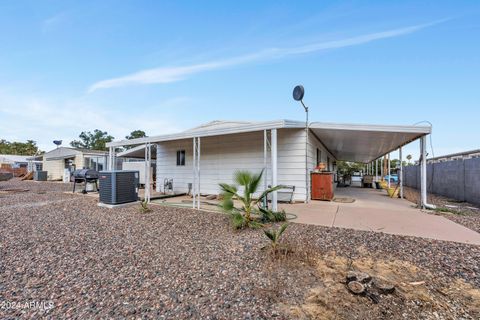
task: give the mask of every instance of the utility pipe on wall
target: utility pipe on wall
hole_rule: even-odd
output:
[[[305,106],[302,100],[302,106],[303,104],[306,112],[306,147],[305,162],[305,166],[306,192],[306,203],[308,203],[310,199],[309,182],[309,177],[308,162],[308,158],[309,138],[309,124],[308,107]],[[326,169],[329,170],[329,168]]]

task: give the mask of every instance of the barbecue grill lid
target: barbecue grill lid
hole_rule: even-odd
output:
[[[91,169],[85,168],[83,169],[79,169],[74,171],[72,175],[76,178],[98,178],[98,171]]]

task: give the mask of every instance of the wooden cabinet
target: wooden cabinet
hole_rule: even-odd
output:
[[[329,201],[333,200],[334,196],[333,185],[333,173],[329,172],[311,172],[311,200],[324,200]]]

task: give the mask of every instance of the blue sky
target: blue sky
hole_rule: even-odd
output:
[[[53,149],[52,139],[63,139],[66,144],[84,130],[103,129],[119,139],[136,129],[143,129],[150,135],[174,132],[216,119],[262,120],[283,119],[304,120],[304,110],[291,97],[292,87],[302,83],[306,89],[305,102],[310,108],[312,121],[395,124],[410,124],[427,119],[434,124],[433,140],[435,155],[479,148],[480,88],[480,2],[476,1],[331,1],[170,1],[19,1],[0,1],[0,138],[11,140],[35,139],[44,151]],[[418,144],[407,147],[406,153],[418,154]]]

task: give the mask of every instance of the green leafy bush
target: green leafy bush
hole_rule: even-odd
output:
[[[234,178],[235,184],[220,183],[219,185],[222,191],[221,196],[222,199],[221,206],[223,210],[231,214],[232,220],[232,224],[235,229],[241,229],[251,227],[256,228],[261,226],[260,220],[251,215],[254,215],[262,216],[260,205],[264,198],[270,193],[282,188],[282,186],[276,186],[263,191],[258,198],[253,198],[254,193],[256,193],[262,180],[263,170],[258,174],[255,174],[248,171],[239,170],[235,173]],[[234,199],[241,203],[241,208],[236,208],[234,205]],[[241,195],[238,190],[238,186],[243,187],[243,192]]]
[[[280,211],[274,211],[262,208],[258,208],[261,214],[260,220],[264,223],[275,222],[282,222],[286,221],[286,213],[284,210]]]
[[[285,231],[288,226],[288,223],[283,223],[279,229],[264,230],[264,233],[271,242],[270,241],[271,248],[274,253],[277,251],[282,235]]]

